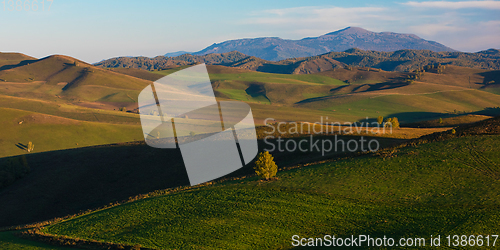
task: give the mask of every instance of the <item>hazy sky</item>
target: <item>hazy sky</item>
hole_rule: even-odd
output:
[[[153,1],[55,0],[51,2],[38,0],[38,11],[31,10],[32,0],[22,1],[23,5],[16,6],[16,1],[5,0],[0,6],[0,20],[3,33],[0,42],[0,52],[20,52],[36,57],[42,57],[53,54],[69,55],[91,63],[117,56],[154,56],[177,51],[198,51],[214,43],[232,39],[271,36],[289,39],[317,36],[351,26],[361,27],[375,32],[390,31],[401,33],[412,33],[428,40],[433,40],[460,51],[474,52],[490,48],[500,48],[500,1],[381,1],[363,0],[340,1],[268,0],[238,1],[234,0],[200,1]],[[30,10],[23,9],[25,1],[30,6]]]

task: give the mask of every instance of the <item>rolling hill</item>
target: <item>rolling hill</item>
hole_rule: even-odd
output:
[[[201,246],[241,248],[269,244],[258,240],[242,241],[241,245],[228,245],[233,232],[255,235],[257,230],[267,232],[273,244],[266,248],[285,247],[286,228],[305,234],[321,234],[332,228],[341,233],[355,234],[369,230],[376,235],[387,231],[398,237],[401,228],[413,228],[414,235],[427,234],[434,229],[453,234],[452,228],[460,227],[466,233],[479,227],[496,230],[497,220],[484,221],[470,215],[483,208],[478,216],[496,216],[488,206],[496,206],[496,173],[498,135],[484,136],[480,129],[472,137],[459,128],[451,140],[405,147],[395,152],[354,158],[350,155],[333,153],[323,156],[319,153],[275,152],[275,159],[282,169],[321,160],[341,157],[345,159],[280,173],[276,181],[262,182],[253,177],[232,180],[178,192],[173,189],[188,184],[180,151],[153,149],[144,144],[138,114],[114,110],[123,107],[134,109],[138,92],[153,81],[202,60],[218,62],[207,66],[217,100],[243,100],[251,105],[256,125],[264,125],[265,118],[274,118],[278,121],[319,121],[321,117],[330,117],[330,121],[372,121],[378,116],[399,118],[403,124],[442,118],[451,126],[489,118],[481,115],[500,115],[500,99],[494,90],[499,85],[499,71],[456,66],[449,62],[445,68],[430,68],[416,79],[417,72],[386,71],[370,67],[349,66],[381,63],[376,58],[405,61],[409,58],[421,58],[411,65],[422,67],[428,62],[461,61],[461,57],[480,58],[485,62],[495,62],[496,51],[471,53],[414,51],[384,52],[350,50],[340,53],[273,63],[234,52],[221,55],[198,56],[182,55],[186,63],[152,71],[134,68],[100,68],[67,56],[52,56],[41,59],[21,58],[0,72],[0,124],[4,132],[0,142],[1,164],[11,156],[25,154],[23,147],[29,140],[35,144],[35,152],[25,155],[32,172],[0,190],[0,200],[11,205],[0,207],[0,226],[12,226],[76,214],[83,210],[93,209],[149,192],[150,198],[85,215],[44,228],[43,232],[82,238],[156,248],[180,248]],[[419,135],[442,131],[449,128],[416,129],[404,127],[393,134],[376,135],[383,146],[390,146]],[[198,229],[216,228],[218,239],[194,241],[181,238],[179,225],[163,216],[166,211],[188,231],[187,236],[199,235]],[[277,70],[309,70],[308,74],[281,74],[261,72],[242,67],[253,59]],[[304,224],[285,218],[308,211],[303,219],[318,223],[301,232]],[[236,177],[251,174],[253,170],[251,164],[226,177]],[[258,129],[260,150],[266,146],[263,140],[265,125]],[[480,124],[488,133],[495,124],[487,120]],[[145,218],[139,211],[154,211],[157,216]],[[241,57],[240,67],[226,65]],[[276,212],[271,215],[264,213],[269,206]],[[10,233],[0,234],[0,240],[11,237]],[[306,134],[291,138],[297,140],[310,137]],[[470,113],[474,118],[457,118]],[[326,62],[337,65],[329,70]],[[451,174],[453,181],[442,181]],[[432,222],[432,227],[417,227]],[[194,218],[194,214],[202,215],[205,219]],[[275,221],[263,227],[263,221]],[[314,67],[326,67],[322,70],[313,71]],[[352,230],[353,221],[360,226]],[[169,231],[157,225],[168,225]],[[318,135],[326,139],[332,135]],[[471,175],[481,181],[470,180]],[[248,201],[243,204],[234,199]],[[485,187],[492,188],[488,194]]]
[[[413,122],[429,119],[445,118],[460,113],[471,113],[480,112],[485,108],[500,107],[500,99],[497,94],[486,91],[487,83],[497,71],[478,70],[460,67],[449,66],[441,73],[426,72],[417,80],[407,80],[415,73],[408,73],[381,71],[368,68],[337,69],[314,74],[294,75],[274,74],[248,71],[236,74],[212,73],[210,75],[216,95],[220,98],[240,100],[251,103],[253,108],[258,109],[257,118],[261,113],[273,117],[278,115],[277,109],[302,110],[310,110],[326,112],[322,116],[336,117],[335,119],[353,122],[366,117],[376,117],[380,115],[386,117],[396,116],[403,122]],[[230,70],[221,66],[209,66],[209,70],[215,67]],[[494,108],[488,115],[497,114]]]
[[[430,235],[490,235],[492,231],[499,231],[499,224],[500,186],[498,182],[500,171],[498,117],[467,127],[462,131],[483,131],[485,126],[494,130],[496,135],[484,135],[454,136],[448,131],[450,137],[445,140],[393,148],[384,152],[343,159],[279,172],[277,178],[271,181],[260,181],[257,177],[251,176],[194,187],[151,194],[148,198],[93,212],[44,227],[40,232],[66,237],[65,242],[79,242],[93,240],[131,246],[138,244],[152,249],[179,248],[229,248],[236,249],[257,248],[276,249],[291,248],[291,236],[298,235],[305,237],[321,237],[334,234],[337,238],[363,234],[373,237],[394,237],[397,243],[399,238],[425,238],[428,246]],[[246,237],[252,235],[260,237]]]
[[[96,66],[107,68],[134,68],[150,70],[155,70],[190,65],[196,63],[203,63],[211,65],[220,65],[262,72],[285,74],[307,74],[320,72],[347,67],[369,67],[389,71],[410,72],[427,65],[441,64],[488,70],[500,70],[500,51],[493,49],[474,53],[454,52],[434,52],[426,50],[401,50],[393,52],[367,51],[354,48],[341,52],[331,52],[317,56],[287,59],[276,62],[266,60],[256,57],[246,55],[236,51],[218,54],[210,54],[199,56],[186,54],[176,57],[169,57],[159,56],[154,58],[140,57],[122,57],[109,59],[99,62]]]
[[[307,74],[327,71],[348,66],[353,67],[369,67],[388,71],[411,72],[423,66],[436,64],[449,65],[490,70],[500,70],[500,51],[496,50],[491,50],[474,53],[452,52],[435,52],[423,50],[403,50],[392,52],[366,51],[354,48],[341,52],[332,52],[318,56],[289,59],[276,62],[269,62],[261,59],[250,57],[244,60],[230,64],[225,64],[226,66],[237,67],[264,72],[288,74]]]
[[[37,60],[36,58],[32,57],[19,53],[6,53],[0,52],[0,70],[2,70],[18,66],[21,64],[26,64],[30,62],[31,61]]]
[[[394,51],[407,49],[420,50],[427,50],[439,52],[444,51],[454,51],[454,50],[436,42],[425,40],[413,34],[401,34],[390,32],[382,32],[378,33],[369,31],[358,27],[347,27],[347,28],[333,32],[317,37],[310,37],[299,40],[289,40],[273,37],[269,37],[249,39],[240,39],[227,41],[220,43],[216,43],[198,52],[192,53],[195,55],[203,55],[215,53],[224,53],[233,51],[237,51],[252,56],[271,61],[278,61],[290,58],[305,57],[313,56],[331,52],[340,52],[352,48],[359,48],[363,50],[386,51]]]
[[[239,61],[248,57],[247,55],[235,51],[233,52],[200,56],[188,54],[184,54],[174,57],[158,56],[153,58],[143,57],[121,57],[104,60],[94,65],[97,66],[107,68],[135,68],[149,70],[159,70],[173,68],[181,66],[191,65],[197,63],[201,63],[221,65]]]
[[[0,82],[2,86],[2,92],[7,95],[11,95],[21,97],[56,100],[62,98],[70,102],[93,102],[114,103],[115,107],[127,106],[136,102],[136,97],[141,89],[150,83],[150,81],[93,66],[79,60],[66,56],[55,55],[37,60],[24,60],[19,64],[13,65],[7,69],[0,70]]]
[[[117,137],[115,133],[122,133],[122,137],[142,136],[140,128],[134,131],[132,126],[116,125],[107,127],[103,124],[80,122],[75,126],[69,126],[71,121],[64,123],[59,119],[45,124],[53,126],[49,128],[42,126],[35,129],[36,123],[30,125],[34,133],[50,129],[59,131],[60,135],[56,141],[73,144],[66,149],[28,154],[26,158],[31,169],[30,173],[6,187],[0,188],[0,200],[11,205],[0,207],[0,227],[28,224],[65,216],[126,200],[130,197],[163,189],[189,185],[188,179],[180,149],[158,149],[150,147],[142,140],[127,139],[132,142],[90,146],[86,143],[97,139],[102,141]],[[298,164],[346,155],[347,151],[331,151],[324,155],[320,151],[304,152],[275,152],[275,160],[282,167],[288,167]],[[253,173],[252,164],[249,164],[225,177],[232,177],[245,175]],[[259,137],[259,149],[262,150],[268,146],[262,139],[270,129],[266,127],[259,127],[258,131]],[[378,138],[382,147],[391,146],[404,140],[391,138]],[[310,139],[307,134],[297,135],[293,140]],[[339,138],[359,140],[357,136],[341,136]],[[43,147],[43,141],[35,141],[36,147]],[[75,141],[80,142],[84,147],[76,147]],[[51,144],[51,138],[40,138]],[[1,165],[9,158],[0,158]],[[13,116],[19,113],[12,111],[7,114]],[[332,138],[327,135],[322,135],[317,138]],[[441,130],[426,130],[427,133]],[[30,197],[21,200],[17,197]],[[267,142],[275,143],[275,139]],[[124,141],[128,138],[120,138]]]

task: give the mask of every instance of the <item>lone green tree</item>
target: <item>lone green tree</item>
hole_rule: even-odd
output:
[[[442,124],[443,123],[443,119],[441,118],[439,118],[439,123]]]
[[[254,169],[256,173],[259,177],[264,178],[268,180],[276,175],[278,169],[276,163],[274,162],[274,158],[268,151],[264,151],[259,154],[259,158],[258,159],[255,163]]]
[[[383,116],[379,116],[377,119],[378,124],[380,124],[380,126],[383,122]]]

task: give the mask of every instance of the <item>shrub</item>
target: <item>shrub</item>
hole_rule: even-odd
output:
[[[383,116],[379,116],[377,119],[378,124],[380,124],[380,126],[383,122]]]
[[[255,164],[254,170],[259,177],[264,178],[267,180],[270,178],[274,177],[276,174],[278,169],[273,157],[268,151],[264,151],[259,154],[259,157]]]

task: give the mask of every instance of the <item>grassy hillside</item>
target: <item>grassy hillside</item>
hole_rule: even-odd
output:
[[[146,80],[151,81],[155,81],[162,77],[161,75],[156,74],[154,74],[158,72],[152,72],[147,70],[132,68],[110,68],[111,71],[116,72],[127,75]]]
[[[89,147],[83,147],[75,144],[69,145],[67,150],[40,152],[38,148],[43,146],[43,141],[33,140],[35,147],[35,152],[26,155],[31,172],[0,191],[0,200],[11,205],[0,207],[0,227],[18,225],[36,222],[77,213],[82,210],[93,209],[114,202],[125,200],[129,197],[162,189],[184,186],[189,184],[180,149],[161,149],[151,148],[142,141]],[[336,152],[328,152],[323,155],[320,151],[304,152],[280,152],[275,154],[275,158],[280,167],[285,167],[308,162],[337,157],[346,153],[340,149]],[[85,127],[79,128],[67,126],[79,133],[70,134],[62,128],[56,127],[68,136],[54,141],[49,138],[46,143],[70,143],[76,140],[93,140],[97,137],[102,136],[101,140],[111,137],[117,131],[128,132],[120,127],[110,127],[116,130],[106,131],[97,124],[92,128]],[[382,147],[391,146],[404,140],[383,137],[378,139]],[[253,173],[252,164],[248,164],[229,176],[239,176]],[[261,139],[265,128],[260,128],[258,145],[261,150],[271,147]],[[360,140],[358,136],[340,136],[346,140]],[[297,141],[304,139],[309,140],[309,135],[303,135],[292,139]],[[276,144],[275,140],[269,139],[268,143]],[[437,131],[423,130],[425,134]],[[315,139],[327,137],[317,135]],[[26,152],[11,145],[20,152]],[[21,199],[17,197],[31,197],[28,199]],[[33,207],[39,208],[34,211]]]
[[[435,119],[459,112],[474,113],[489,107],[500,107],[500,99],[497,94],[483,90],[485,80],[496,79],[496,71],[483,71],[449,66],[440,74],[426,72],[422,78],[413,82],[405,81],[409,73],[388,72],[364,68],[341,69],[316,74],[298,75],[271,74],[221,66],[207,66],[216,95],[221,100],[238,100],[248,102],[252,107],[256,125],[262,125],[265,118],[273,118],[279,121],[319,121],[321,117],[329,117],[331,121],[357,121],[368,117],[372,119],[379,116],[390,117],[396,116],[404,123]],[[28,64],[0,71],[0,75],[10,81],[0,83],[0,108],[16,109],[19,115],[9,120],[2,119],[5,131],[12,131],[0,143],[3,157],[23,153],[15,144],[36,141],[37,149],[42,151],[127,141],[136,139],[140,141],[140,122],[136,114],[116,111],[123,106],[132,111],[137,108],[136,98],[140,90],[154,79],[187,67],[183,66],[166,70],[150,72],[136,69],[119,69],[109,70],[98,68],[68,57],[52,56]],[[56,120],[72,119],[94,128],[89,130],[94,134],[84,138],[83,126],[77,125],[37,124],[22,126],[18,125],[26,115],[20,111],[32,112],[38,116],[56,116]],[[474,88],[468,86],[469,76],[473,76]],[[13,136],[20,133],[24,136]]]
[[[0,108],[1,115],[0,122],[2,129],[2,136],[0,143],[1,152],[0,157],[24,154],[27,153],[17,145],[25,145],[31,140],[36,147],[34,152],[40,152],[67,149],[88,146],[130,141],[139,140],[143,140],[141,125],[113,124],[101,122],[90,122],[71,119],[39,113],[7,108]]]
[[[348,94],[338,96],[334,95],[309,100],[298,103],[297,106],[312,109],[319,109],[333,111],[339,116],[350,115],[356,117],[376,117],[380,115],[385,117],[392,116],[396,116],[403,122],[410,122],[428,119],[437,119],[447,114],[458,112],[474,113],[488,107],[496,107],[500,106],[500,100],[498,95],[476,90],[464,90],[462,91],[449,91],[411,94],[389,93],[379,93],[375,91],[370,93]]]
[[[291,237],[296,234],[305,237],[321,237],[326,234],[349,237],[353,235],[367,234],[376,237],[423,237],[428,239],[430,235],[477,234],[488,235],[499,230],[500,185],[497,181],[500,175],[500,136],[473,136],[401,148],[387,158],[371,155],[281,172],[276,180],[263,183],[254,177],[211,185],[142,200],[85,215],[46,227],[43,231],[54,234],[119,243],[136,244],[152,248],[175,248],[190,249],[202,247],[210,249],[221,248],[241,249],[256,248],[276,249],[281,248],[291,248]]]
[[[316,74],[298,75],[275,74],[246,71],[231,73],[231,69],[219,66],[209,66],[209,70],[214,67],[220,67],[209,74],[217,97],[224,99],[232,99],[249,102],[254,109],[262,110],[262,113],[256,112],[259,118],[264,114],[269,114],[276,110],[299,113],[301,109],[317,113],[320,116],[328,116],[343,121],[356,121],[367,117],[372,118],[382,116],[398,116],[402,122],[413,122],[428,119],[436,119],[456,112],[474,113],[487,108],[500,106],[500,98],[494,91],[484,91],[485,71],[458,67],[449,67],[441,74],[426,72],[420,79],[410,81],[406,80],[414,73],[404,73],[380,71],[367,68],[339,69]],[[295,115],[288,118],[296,119],[300,115]],[[275,116],[267,116],[276,118],[278,112],[274,112]]]
[[[134,98],[150,81],[140,79],[90,65],[86,63],[70,57],[55,55],[31,62],[31,63],[0,71],[0,77],[4,82],[31,83],[32,87],[37,89],[40,94],[62,97],[72,100],[115,102],[135,102]],[[29,89],[24,92],[31,92]]]
[[[19,53],[4,53],[0,52],[0,70],[8,69],[16,66],[26,64],[32,61],[36,60],[36,58],[32,57]]]

